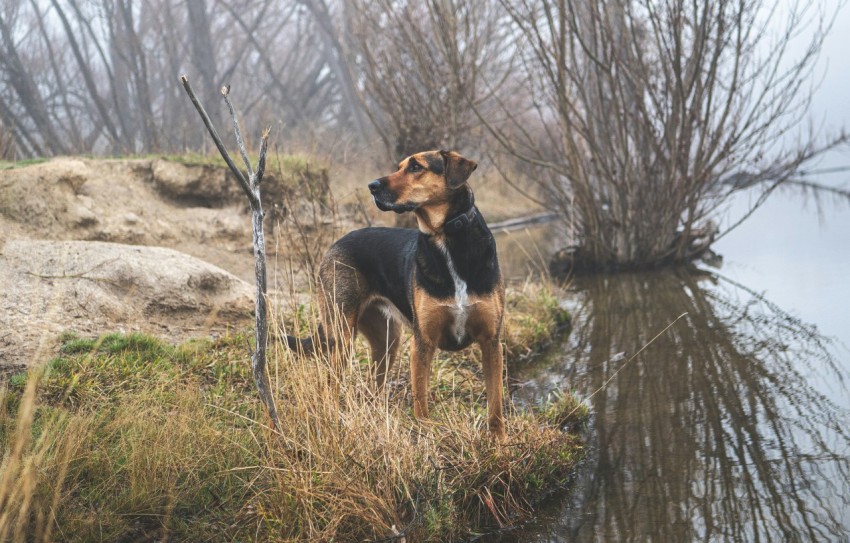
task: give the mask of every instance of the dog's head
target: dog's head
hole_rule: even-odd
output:
[[[383,211],[393,211],[400,213],[411,211],[427,205],[444,203],[449,200],[453,192],[465,185],[470,175],[477,167],[477,163],[468,159],[453,151],[428,151],[411,155],[400,162],[398,171],[394,173],[371,182],[369,188],[377,207]]]

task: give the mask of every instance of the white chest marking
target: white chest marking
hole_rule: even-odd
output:
[[[454,284],[455,292],[455,303],[453,307],[454,321],[452,328],[453,333],[458,342],[462,341],[466,333],[465,327],[468,315],[469,302],[467,291],[467,284],[459,277],[449,252],[443,243],[436,244],[445,257],[448,269]]]

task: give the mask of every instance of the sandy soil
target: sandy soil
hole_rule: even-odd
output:
[[[68,329],[89,335],[118,330],[140,330],[176,339],[219,332],[228,326],[249,324],[251,317],[254,278],[250,218],[237,184],[220,168],[186,165],[159,159],[107,160],[60,158],[44,163],[0,172],[0,365],[29,365],[41,363],[52,355],[58,334]],[[275,274],[277,260],[292,260],[271,235],[269,245],[270,285],[291,284],[294,276],[307,274],[301,267],[295,274],[283,271],[285,282]],[[276,202],[265,202],[268,209]]]

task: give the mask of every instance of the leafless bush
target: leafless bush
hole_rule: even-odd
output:
[[[472,109],[491,110],[495,93],[500,91],[512,67],[503,45],[509,31],[502,11],[495,1],[429,0],[422,2],[407,2],[354,0],[345,4],[348,26],[346,35],[358,78],[362,83],[362,104],[385,146],[392,160],[426,149],[439,148],[466,148],[481,137],[480,122]]]
[[[316,277],[322,256],[340,233],[337,221],[338,207],[326,168],[316,166],[301,169],[302,174],[291,164],[284,164],[279,154],[273,163],[278,177],[284,179],[290,172],[292,187],[281,193],[281,201],[284,209],[288,211],[287,220],[278,221],[272,230],[280,239],[287,240],[291,257],[290,270],[311,278]]]
[[[572,228],[580,245],[577,264],[610,268],[637,267],[690,259],[706,249],[715,240],[711,214],[739,188],[764,182],[769,189],[789,179],[806,161],[847,139],[844,135],[822,142],[811,135],[789,149],[781,144],[804,120],[811,93],[809,84],[814,64],[832,19],[817,8],[803,3],[780,9],[769,2],[615,0],[603,3],[558,1],[502,0],[502,6],[514,22],[517,52],[524,61],[528,100],[522,105],[502,103],[510,122],[502,126],[487,122],[508,155],[527,165],[546,197],[547,205],[558,211]],[[803,33],[811,35],[801,57],[790,59],[789,48]]]

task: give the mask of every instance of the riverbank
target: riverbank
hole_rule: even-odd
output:
[[[14,286],[0,291],[0,375],[14,368],[42,365],[58,348],[55,338],[66,328],[91,337],[115,331],[144,333],[176,342],[202,335],[220,336],[222,328],[249,324],[255,274],[251,243],[251,218],[238,185],[217,156],[184,155],[111,158],[69,157],[0,164],[0,283]],[[332,242],[348,231],[365,226],[393,226],[398,215],[380,212],[369,199],[366,183],[384,169],[365,163],[332,164],[318,156],[276,153],[270,157],[263,195],[266,212],[267,269],[270,298],[293,307],[307,302],[317,263]],[[475,173],[474,184],[478,206],[490,222],[540,212],[533,205],[518,198],[493,171]],[[528,277],[531,258],[520,251],[503,251],[502,267],[506,280]],[[534,268],[545,269],[545,264],[535,263]]]
[[[569,395],[537,412],[520,412],[507,405],[508,442],[495,445],[486,432],[484,397],[476,351],[435,360],[433,419],[425,424],[413,419],[403,359],[385,394],[372,393],[365,347],[356,349],[340,387],[335,387],[326,360],[295,357],[275,342],[271,350],[270,371],[283,424],[279,434],[269,429],[252,385],[246,351],[250,333],[234,332],[218,340],[197,340],[173,346],[148,336],[112,334],[93,339],[65,335],[59,355],[42,368],[13,376],[0,402],[0,437],[4,458],[0,472],[0,539],[131,540],[400,540],[447,540],[527,519],[538,499],[564,483],[583,451],[579,439],[560,430],[562,419],[577,408]],[[510,290],[505,338],[508,368],[563,326],[565,315],[549,287],[530,284]]]

